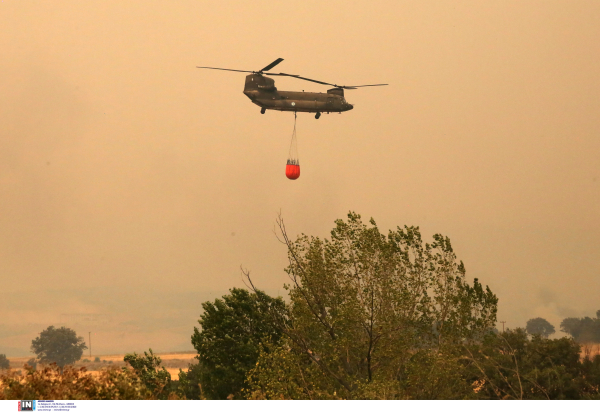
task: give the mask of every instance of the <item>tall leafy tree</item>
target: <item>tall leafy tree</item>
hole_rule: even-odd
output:
[[[600,317],[596,317],[595,319],[588,317],[582,318],[567,318],[562,321],[560,326],[562,331],[571,335],[575,339],[581,342],[600,342]]]
[[[545,319],[539,317],[537,318],[531,319],[527,321],[526,328],[527,333],[532,334],[532,335],[537,334],[542,336],[546,338],[551,334],[555,333],[555,327],[551,324]]]
[[[363,223],[360,215],[350,212],[347,221],[337,220],[329,240],[301,234],[295,241],[288,236],[282,218],[278,221],[282,239],[288,248],[289,265],[286,270],[289,276],[290,319],[287,324],[274,318],[286,337],[287,352],[274,352],[272,356],[294,356],[297,374],[295,378],[270,368],[260,369],[266,374],[252,373],[255,396],[276,397],[282,395],[273,388],[282,386],[277,381],[284,374],[304,386],[303,396],[308,397],[321,393],[349,398],[362,396],[378,385],[383,385],[381,391],[391,393],[390,385],[399,385],[404,378],[402,372],[417,351],[441,352],[453,344],[481,338],[496,322],[497,297],[476,279],[471,286],[467,281],[464,264],[457,261],[449,238],[435,234],[432,243],[423,243],[418,227],[403,227],[383,235],[372,218],[369,227]],[[301,375],[322,376],[320,383],[307,383]],[[284,365],[289,363],[275,361],[265,354],[263,361]],[[436,360],[431,367],[441,366]]]
[[[564,318],[560,325],[561,331],[571,335],[575,339],[577,339],[581,333],[582,329],[581,320],[580,318]]]
[[[262,292],[250,293],[246,289],[232,288],[230,294],[211,302],[201,304],[204,310],[199,321],[201,328],[195,328],[191,340],[198,353],[199,364],[191,367],[186,376],[179,374],[188,387],[186,395],[191,398],[204,397],[209,399],[244,398],[243,391],[246,387],[246,374],[256,364],[262,343],[278,343],[282,333],[272,321],[272,313],[277,313],[285,317],[285,304],[281,298],[273,298]],[[202,393],[195,392],[201,387]]]
[[[31,351],[36,354],[41,363],[56,363],[61,369],[66,365],[74,363],[81,358],[83,351],[87,348],[82,337],[78,337],[75,331],[69,328],[63,327],[57,329],[53,326],[50,326],[39,334],[41,335],[32,341]]]

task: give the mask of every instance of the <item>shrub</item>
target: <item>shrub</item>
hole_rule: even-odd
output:
[[[166,399],[170,396],[171,384],[171,378],[170,374],[165,368],[161,366],[161,359],[154,354],[150,348],[148,353],[144,351],[144,356],[135,353],[126,355],[124,359],[133,369],[134,372],[144,385],[159,399]]]
[[[35,370],[37,365],[37,362],[35,358],[31,358],[27,361],[27,365],[28,365],[33,369]]]
[[[103,370],[97,375],[86,374],[86,368],[75,368],[68,366],[64,368],[61,375],[61,368],[53,364],[36,370],[25,364],[25,372],[23,376],[11,371],[4,375],[0,375],[0,400],[17,399],[59,400],[74,399],[154,399],[153,395],[132,370],[114,368]]]

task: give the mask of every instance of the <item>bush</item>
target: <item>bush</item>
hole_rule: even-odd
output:
[[[124,357],[124,361],[128,363],[132,367],[134,372],[145,386],[159,399],[167,399],[170,395],[171,389],[171,378],[170,374],[165,368],[161,366],[161,359],[154,354],[150,348],[148,353],[144,352],[144,356],[139,355],[134,352],[133,354],[128,354]]]
[[[0,375],[0,400],[17,399],[62,400],[75,399],[79,400],[86,399],[154,399],[152,392],[148,390],[134,372],[129,370],[116,368],[103,370],[97,375],[87,374],[85,368],[78,369],[68,366],[62,369],[55,364],[35,370],[26,364],[24,377],[12,371],[4,375]]]

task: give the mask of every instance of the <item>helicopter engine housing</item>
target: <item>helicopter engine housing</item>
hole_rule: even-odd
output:
[[[247,76],[246,75],[246,80],[245,84],[244,91],[258,90],[270,92],[273,92],[277,90],[274,80],[268,77],[263,76],[259,74],[252,74]]]
[[[326,93],[331,94],[338,95],[343,97],[344,95],[344,90],[341,88],[333,88],[326,91],[328,92]]]

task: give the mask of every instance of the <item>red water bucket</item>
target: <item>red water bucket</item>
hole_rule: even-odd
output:
[[[300,175],[300,165],[288,164],[286,166],[286,177],[291,180],[296,180]]]

